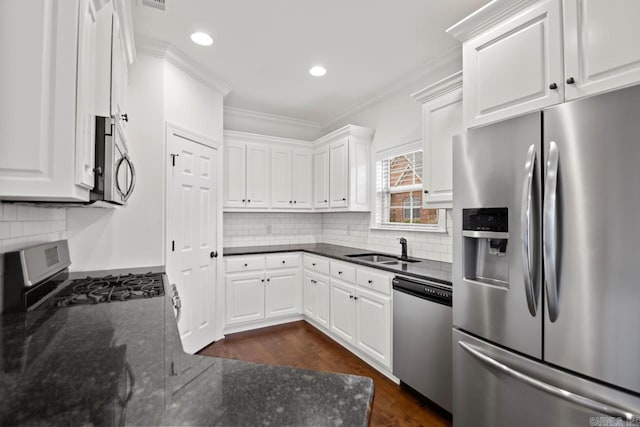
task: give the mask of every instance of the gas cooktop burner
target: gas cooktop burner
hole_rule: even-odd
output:
[[[76,305],[95,304],[105,302],[123,301],[164,295],[164,288],[161,273],[147,273],[145,274],[133,274],[117,276],[109,276],[96,278],[88,277],[84,279],[73,280],[70,284],[52,297],[49,307],[64,307]]]

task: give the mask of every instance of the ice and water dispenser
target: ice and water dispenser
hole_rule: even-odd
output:
[[[463,241],[464,279],[493,286],[508,287],[508,208],[475,208],[473,209],[463,209]]]

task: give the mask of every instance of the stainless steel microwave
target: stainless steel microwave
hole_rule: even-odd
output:
[[[118,123],[111,118],[98,116],[96,120],[95,173],[95,182],[90,198],[92,202],[104,202],[125,205],[133,192],[136,182],[136,173],[134,165],[129,156],[123,131]]]

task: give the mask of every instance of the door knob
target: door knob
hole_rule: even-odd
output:
[[[554,90],[558,88],[557,84],[556,83],[552,83],[549,85],[549,89]]]
[[[218,257],[218,253],[217,251],[214,251],[210,252],[210,257],[212,258],[216,258]]]
[[[575,83],[575,79],[573,77],[569,77],[566,81],[567,84],[573,84]]]

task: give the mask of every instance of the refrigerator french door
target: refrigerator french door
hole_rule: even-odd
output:
[[[562,104],[545,110],[474,130],[454,142],[454,260],[453,279],[456,292],[454,304],[454,424],[459,425],[540,425],[542,419],[554,425],[589,425],[603,416],[640,426],[640,314],[640,86]],[[488,417],[473,418],[480,407],[493,408]],[[472,378],[485,384],[473,393]]]

